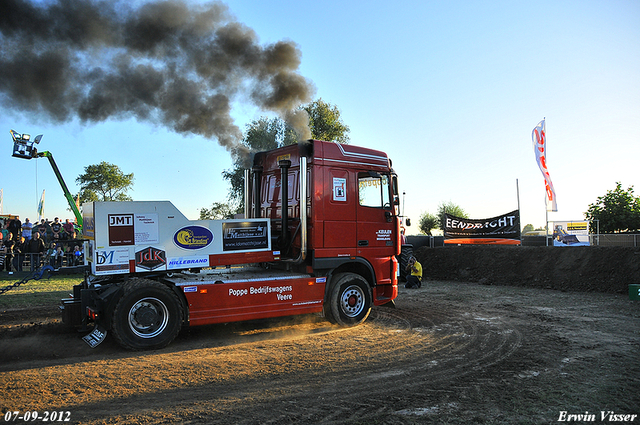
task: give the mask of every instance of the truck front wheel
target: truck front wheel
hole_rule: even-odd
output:
[[[372,299],[371,291],[367,282],[362,276],[354,273],[341,273],[334,276],[329,296],[329,305],[325,307],[325,313],[326,317],[330,322],[345,326],[351,326],[359,324],[365,321],[371,311]]]
[[[154,281],[143,279],[135,279],[125,286],[124,293],[117,303],[112,316],[112,330],[118,343],[124,347],[135,350],[144,349],[158,349],[166,346],[177,336],[180,331],[182,323],[182,306],[176,295],[165,285]]]

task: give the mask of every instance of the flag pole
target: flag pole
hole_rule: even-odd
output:
[[[517,198],[517,202],[518,210],[520,213],[520,203],[519,186],[518,180],[516,177],[516,184]]]
[[[519,187],[518,180],[516,177],[516,186],[517,198],[518,214],[520,222],[520,226],[521,238],[522,241],[522,225],[520,207],[520,202]]]
[[[549,224],[548,215],[548,199],[546,191],[545,193],[545,227],[546,233],[545,242],[545,246],[549,247],[548,235],[549,237],[549,231],[548,222]],[[543,117],[545,134],[545,140],[546,138],[546,133],[547,135],[546,126],[546,117],[547,116]],[[545,147],[545,152],[546,150],[546,145]],[[546,151],[545,154],[546,156]]]
[[[549,246],[548,238],[549,234],[549,230],[548,225],[549,222],[548,217],[548,212],[547,203],[546,192],[545,195],[545,221],[546,223],[545,228],[546,232],[545,241],[546,246]]]

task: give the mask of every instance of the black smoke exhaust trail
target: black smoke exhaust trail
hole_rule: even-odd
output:
[[[133,117],[165,126],[179,133],[191,133],[218,140],[236,159],[248,159],[249,155],[241,141],[242,134],[230,115],[233,100],[247,101],[266,111],[274,111],[289,122],[304,122],[297,130],[301,141],[310,137],[306,119],[300,119],[298,105],[311,101],[313,85],[298,73],[301,53],[296,44],[288,40],[261,46],[254,31],[233,19],[224,3],[191,4],[180,0],[151,1],[135,9],[125,1],[61,0],[38,2],[22,0],[1,0],[0,5],[0,100],[4,108],[40,114],[60,123],[78,117],[82,122],[100,122],[111,118],[122,119]]]

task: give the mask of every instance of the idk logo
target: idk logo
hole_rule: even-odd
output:
[[[166,268],[166,255],[165,251],[153,247],[149,247],[135,253],[135,258],[136,266],[143,269],[151,271],[160,268]]]

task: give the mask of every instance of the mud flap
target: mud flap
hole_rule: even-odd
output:
[[[382,307],[392,308],[395,309],[396,307],[394,300],[391,300],[385,303],[380,305]]]
[[[95,348],[102,342],[103,342],[107,335],[107,331],[102,329],[98,326],[95,326],[92,332],[82,338],[91,348]]]

